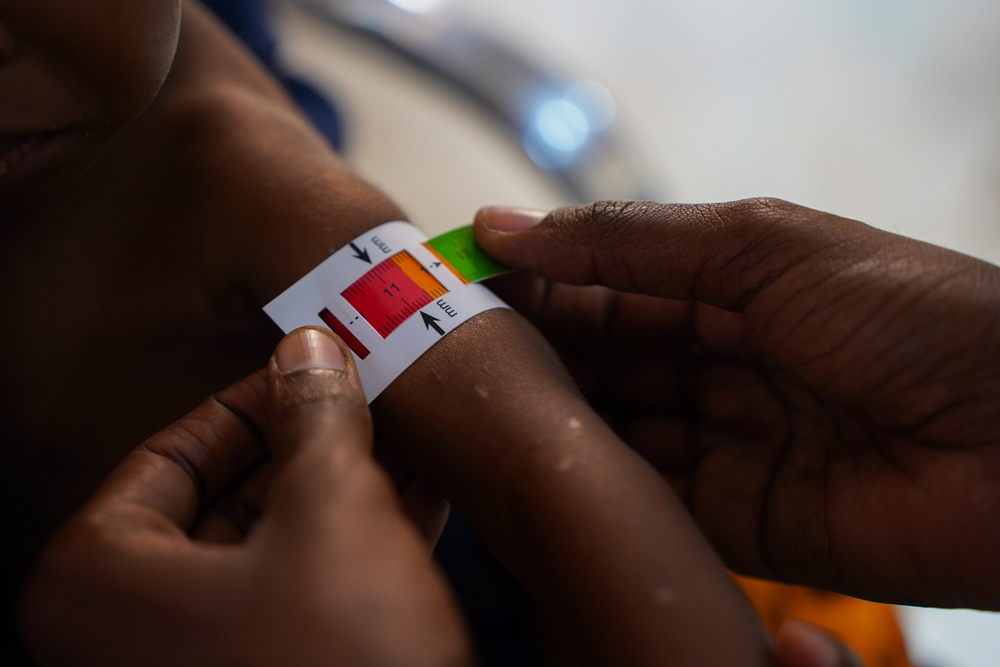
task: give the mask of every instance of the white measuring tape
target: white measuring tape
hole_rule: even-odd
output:
[[[475,244],[470,227],[461,228],[429,240],[419,229],[407,222],[395,221],[378,226],[341,248],[263,308],[285,333],[303,326],[326,326],[341,337],[354,354],[364,392],[369,403],[418,358],[452,330],[482,312],[509,306],[476,281],[504,272],[506,268],[488,257]]]

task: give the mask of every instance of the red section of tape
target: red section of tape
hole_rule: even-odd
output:
[[[383,261],[369,271],[342,292],[342,296],[385,338],[401,324],[421,308],[447,293],[446,289],[406,251],[402,251]]]
[[[352,332],[325,307],[318,315],[347,345],[359,359],[364,359],[371,353]]]

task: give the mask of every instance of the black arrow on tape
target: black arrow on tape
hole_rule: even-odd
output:
[[[439,319],[424,312],[420,312],[426,329],[429,330],[433,328],[439,335],[444,336],[444,331],[437,323]]]
[[[371,264],[371,260],[368,253],[367,249],[362,250],[353,242],[349,244],[351,248],[355,253],[354,257],[358,259],[366,262]]]

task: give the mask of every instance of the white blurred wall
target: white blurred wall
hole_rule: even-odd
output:
[[[756,195],[777,196],[858,219],[1000,262],[1000,3],[996,0],[599,0],[504,0],[440,0],[440,4],[556,68],[599,78],[615,92],[623,125],[667,194],[681,201],[716,201]]]

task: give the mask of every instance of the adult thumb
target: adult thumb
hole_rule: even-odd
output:
[[[690,299],[732,310],[743,310],[756,293],[800,267],[819,267],[828,261],[839,263],[849,260],[851,250],[865,246],[854,242],[877,231],[863,224],[775,199],[762,198],[715,204],[665,204],[650,202],[605,201],[583,206],[558,209],[548,213],[521,209],[492,207],[479,210],[475,220],[476,239],[485,250],[503,263],[561,282],[576,284],[599,284],[618,290],[678,299]]]
[[[399,508],[390,483],[372,458],[372,428],[370,415],[350,352],[333,334],[316,328],[302,328],[286,336],[278,346],[268,368],[268,387],[269,417],[266,431],[269,445],[278,465],[278,472],[271,488],[265,521],[281,526],[286,539],[321,544],[324,536],[337,534],[345,521],[367,521],[387,512],[395,514]]]

